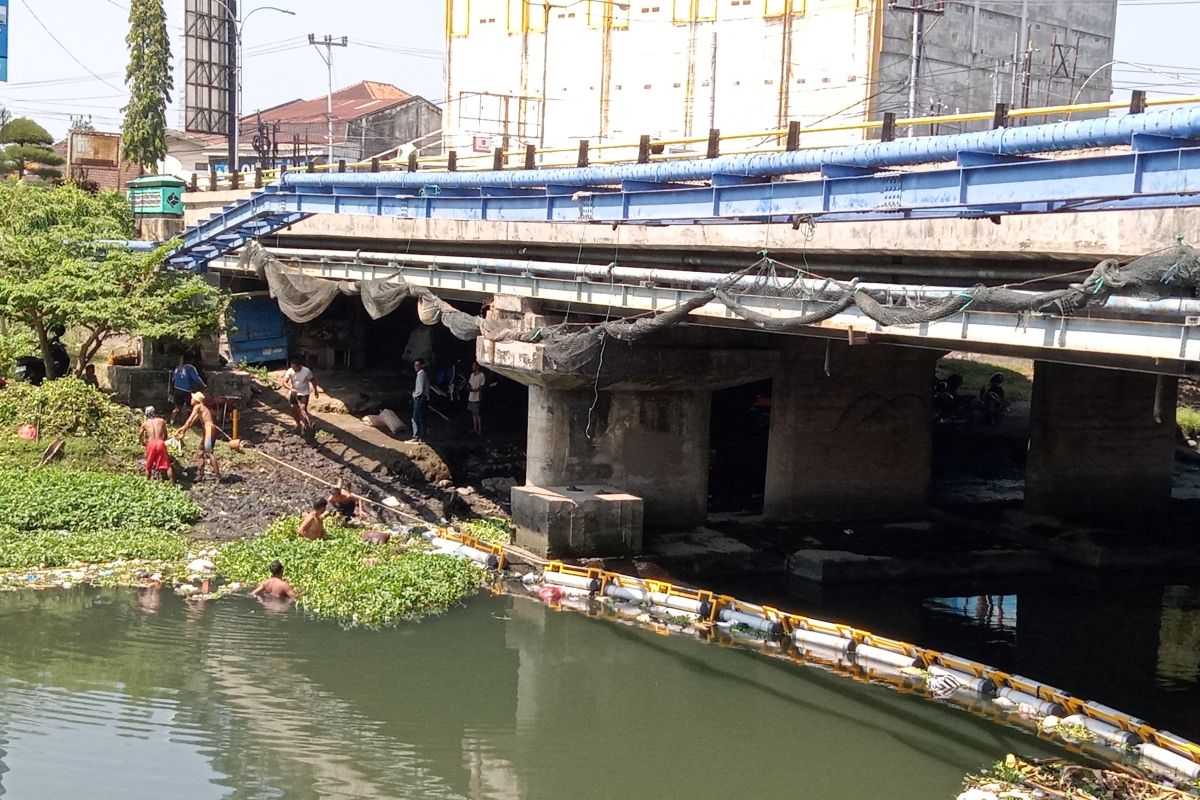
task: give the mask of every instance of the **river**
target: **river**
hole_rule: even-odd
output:
[[[206,798],[508,798],[570,800],[653,796],[662,800],[743,797],[882,798],[952,798],[964,776],[1013,752],[1042,757],[1059,751],[1027,734],[915,696],[749,653],[547,608],[528,598],[478,596],[442,616],[384,631],[347,630],[292,610],[272,611],[245,597],[198,605],[163,592],[77,589],[0,594],[0,795],[20,799],[79,795],[98,800],[159,796]]]

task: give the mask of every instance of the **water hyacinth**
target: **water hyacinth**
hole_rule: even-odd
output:
[[[299,592],[298,605],[314,614],[370,628],[445,610],[478,590],[485,572],[473,562],[395,543],[370,545],[362,540],[362,530],[345,528],[332,521],[325,522],[329,539],[313,541],[299,538],[296,533],[300,519],[293,516],[279,520],[260,536],[224,546],[215,559],[220,574],[230,581],[252,584],[267,576],[270,562],[278,558],[285,566],[285,576]]]

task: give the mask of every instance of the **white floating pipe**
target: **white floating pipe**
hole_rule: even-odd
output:
[[[605,588],[604,592],[607,597],[638,603],[646,602],[647,597],[647,591],[638,587],[625,586],[614,583],[609,583]]]
[[[684,596],[659,592],[648,592],[647,598],[651,603],[668,606],[673,609],[682,610],[700,616],[704,616],[707,604],[703,601],[689,598]]]
[[[1066,709],[1057,702],[1044,700],[1034,695],[1009,687],[1004,687],[996,691],[996,697],[1009,701],[1018,707],[1025,707],[1038,716],[1052,716],[1061,717],[1066,714]]]
[[[768,635],[776,634],[781,627],[778,622],[768,619],[761,615],[739,611],[729,608],[722,608],[718,615],[719,620],[735,624],[739,624]]]
[[[669,607],[664,605],[653,604],[648,607],[649,612],[665,617],[686,617],[692,622],[699,620],[699,615],[695,613],[673,607]]]
[[[856,662],[868,661],[886,665],[898,669],[910,668],[916,666],[916,659],[906,654],[870,645],[861,644],[856,647],[854,655]]]
[[[686,270],[628,267],[525,260],[418,254],[357,251],[352,255],[347,251],[270,248],[272,254],[281,258],[360,262],[373,261],[424,268],[441,267],[522,275],[526,274],[575,279],[580,278],[619,283],[649,283],[707,288],[733,276],[727,273]],[[1113,295],[1100,307],[1135,313],[1183,316],[1200,314],[1200,300],[1182,297],[1159,300],[1149,300]],[[970,291],[970,287],[951,287],[871,282],[860,282],[854,285],[860,291],[887,293],[922,300],[934,300],[957,296]],[[745,275],[731,281],[726,288],[731,291],[760,289],[758,276]],[[795,287],[819,293],[831,287],[824,279],[798,279]],[[862,271],[887,270],[881,267],[863,266]],[[1013,290],[1032,297],[1040,292]],[[936,274],[936,268],[930,267],[931,274]]]
[[[1106,744],[1119,747],[1131,747],[1141,742],[1140,737],[1133,733],[1129,732],[1109,723],[1080,714],[1074,714],[1061,720],[1060,724],[1080,725],[1086,728]]]
[[[792,638],[797,647],[808,650],[817,648],[834,652],[844,657],[854,650],[856,644],[854,640],[831,634],[805,629],[795,629],[792,634]]]
[[[978,695],[987,697],[994,696],[996,691],[996,685],[991,679],[978,677],[965,672],[937,665],[931,665],[928,669],[931,675],[949,677],[957,683],[960,689]]]
[[[1144,743],[1133,747],[1150,767],[1157,767],[1160,771],[1164,768],[1193,780],[1200,778],[1200,764],[1172,751],[1150,743]]]
[[[600,587],[599,579],[586,576],[578,576],[555,571],[546,570],[543,574],[544,583],[586,591],[590,593],[598,591]]]

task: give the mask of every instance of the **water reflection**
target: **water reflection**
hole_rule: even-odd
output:
[[[1163,610],[1159,631],[1157,674],[1160,686],[1167,690],[1179,689],[1181,684],[1195,685],[1200,675],[1200,588],[1187,586],[1167,586],[1163,592]]]
[[[969,624],[976,625],[1011,638],[1015,636],[1017,629],[1017,594],[1008,595],[980,595],[957,597],[939,597],[929,598],[924,601],[924,607],[932,612],[945,614]]]
[[[254,602],[234,599],[199,606],[162,593],[157,613],[145,614],[145,599],[133,592],[89,591],[0,595],[0,796],[39,797],[87,789],[90,799],[186,793],[193,798],[531,798],[636,796],[651,792],[664,800],[733,797],[795,794],[799,774],[812,797],[877,797],[882,787],[912,797],[952,796],[963,774],[1013,751],[1043,756],[1052,752],[1040,741],[950,708],[827,673],[567,613],[526,600],[480,598],[438,619],[383,632],[351,631],[295,613],[271,613]]]

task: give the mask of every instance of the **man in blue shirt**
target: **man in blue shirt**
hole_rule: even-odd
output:
[[[424,442],[426,430],[425,428],[424,413],[429,391],[428,375],[425,370],[425,362],[418,358],[414,363],[416,374],[414,388],[412,393],[413,403],[412,419],[413,437],[411,441],[417,443]]]
[[[185,414],[190,412],[192,394],[206,388],[206,384],[201,378],[197,370],[188,357],[185,355],[180,357],[179,365],[173,369],[171,376],[171,397],[174,407],[171,418],[172,424],[177,424],[182,411]],[[188,412],[183,411],[188,408]]]

